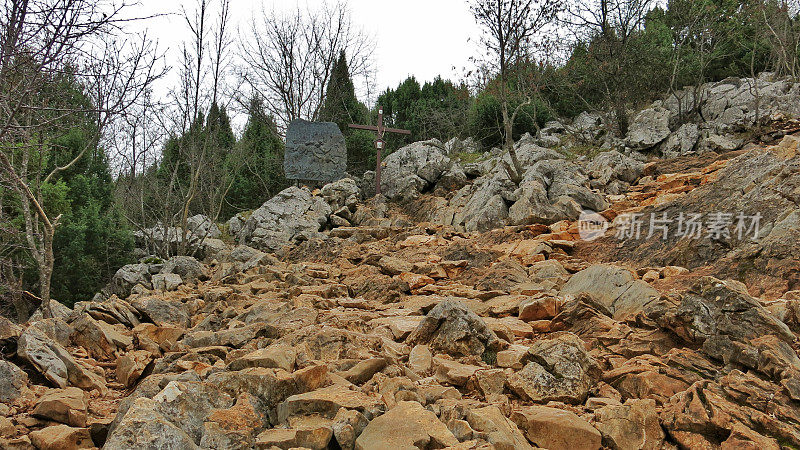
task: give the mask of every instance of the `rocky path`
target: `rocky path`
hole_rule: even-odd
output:
[[[606,237],[593,242],[581,241],[577,222],[508,227],[486,232],[456,232],[452,227],[415,222],[399,208],[361,206],[358,213],[372,218],[358,226],[334,228],[327,240],[309,240],[274,255],[243,246],[221,252],[206,265],[186,257],[125,272],[131,286],[104,302],[84,302],[72,310],[59,307],[56,319],[33,321],[22,328],[0,318],[0,340],[6,360],[0,361],[0,447],[55,449],[88,448],[260,449],[537,448],[561,449],[800,448],[800,360],[797,349],[800,291],[791,274],[798,257],[788,227],[772,226],[756,255],[743,251],[749,244],[733,240],[728,245],[649,239],[631,243],[614,239],[619,217],[632,212],[667,212],[680,206],[710,211],[715,196],[745,202],[749,191],[774,192],[774,202],[798,192],[797,173],[782,176],[782,167],[797,168],[797,144],[791,141],[722,158],[672,160],[651,165],[627,193],[607,197],[612,206],[602,213],[613,224]],[[784,203],[764,203],[765,222],[786,221]],[[706,259],[691,252],[691,264],[676,264],[682,252],[710,245]],[[136,285],[137,276],[147,277],[158,290]]]

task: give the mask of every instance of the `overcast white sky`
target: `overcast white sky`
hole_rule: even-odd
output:
[[[376,44],[374,59],[377,68],[376,81],[378,92],[394,87],[410,75],[415,75],[420,82],[428,81],[439,75],[448,78],[459,79],[463,74],[463,69],[469,65],[469,57],[474,54],[475,46],[468,41],[478,36],[479,32],[472,17],[466,0],[348,0],[353,22],[375,38]],[[188,37],[188,30],[181,17],[174,15],[149,20],[136,25],[140,28],[147,28],[150,37],[158,39],[160,48],[171,48],[166,59],[173,67],[178,63],[176,50],[181,42]],[[246,28],[254,14],[260,14],[262,8],[271,9],[317,7],[323,0],[231,0],[232,26]],[[195,0],[140,0],[139,12],[143,15],[180,12],[183,4],[190,10],[194,10]]]

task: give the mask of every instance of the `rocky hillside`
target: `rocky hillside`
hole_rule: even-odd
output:
[[[190,222],[199,244],[197,258],[148,259],[121,269],[103,292],[71,309],[53,303],[57,317],[18,325],[0,318],[0,447],[17,449],[132,448],[212,449],[547,448],[551,449],[800,448],[800,260],[800,138],[787,134],[795,124],[775,119],[769,134],[773,144],[736,144],[738,150],[691,147],[689,154],[649,160],[625,144],[592,158],[574,158],[557,146],[542,147],[553,129],[522,141],[517,150],[527,169],[519,187],[509,181],[495,155],[464,165],[449,150],[457,143],[418,142],[387,157],[384,191],[391,202],[369,202],[368,181],[344,179],[316,191],[290,187],[251,214],[237,216],[223,227],[237,242],[225,241],[216,225],[199,216]],[[600,211],[603,236],[587,242],[582,211]],[[138,238],[170,246],[180,230],[148,230]],[[688,214],[700,214],[704,224],[697,233],[688,229]],[[720,117],[729,117],[745,103],[728,102]],[[669,130],[651,149],[664,144],[684,126]],[[749,220],[738,229],[738,214]]]

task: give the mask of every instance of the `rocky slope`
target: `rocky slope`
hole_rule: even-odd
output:
[[[585,166],[560,158],[533,160],[525,180],[547,187],[540,195],[517,195],[529,206],[596,202],[613,225],[602,239],[582,242],[576,220],[503,226],[490,231],[466,231],[464,227],[419,221],[407,207],[437,201],[427,177],[432,161],[415,167],[419,195],[413,204],[360,203],[356,183],[344,180],[317,192],[292,188],[240,222],[239,239],[270,253],[246,246],[210,245],[204,262],[187,257],[123,267],[103,294],[70,310],[58,306],[56,319],[33,320],[21,327],[0,318],[0,338],[4,358],[0,363],[0,448],[313,448],[549,448],[553,449],[800,448],[800,362],[797,339],[800,328],[800,294],[797,277],[799,191],[797,139],[788,137],[779,145],[730,154],[635,163],[618,153],[608,153]],[[706,213],[723,206],[728,210],[755,208],[763,215],[763,233],[747,240],[616,239],[621,216],[633,212],[677,212],[686,208]],[[592,180],[625,183],[612,195],[592,188]]]
[[[70,309],[53,302],[56,318],[43,320],[38,313],[21,326],[0,317],[0,449],[144,448],[203,449],[549,448],[553,449],[800,448],[800,165],[798,123],[778,116],[797,106],[785,99],[800,96],[797,85],[764,79],[732,80],[705,86],[697,117],[681,123],[680,107],[667,99],[640,113],[624,140],[601,134],[602,117],[586,113],[569,125],[553,124],[518,143],[517,152],[527,170],[519,186],[510,181],[495,150],[472,164],[462,164],[454,153],[469,147],[470,142],[419,142],[388,156],[382,189],[391,202],[371,201],[370,180],[343,179],[316,191],[291,187],[249,214],[240,214],[222,227],[229,237],[203,216],[190,218],[189,231],[196,257],[152,258],[121,268],[103,291]],[[154,228],[137,234],[143,253],[175,246],[183,230]],[[754,117],[771,119],[764,143],[748,144],[733,134]],[[575,158],[562,146],[582,142],[614,149],[590,158]],[[754,107],[753,83],[771,107]],[[599,211],[587,229],[586,211]]]

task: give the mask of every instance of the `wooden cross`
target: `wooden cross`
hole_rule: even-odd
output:
[[[377,153],[376,180],[376,195],[381,195],[381,154],[386,142],[383,139],[385,133],[387,132],[410,135],[412,131],[400,129],[386,128],[383,124],[383,109],[379,107],[378,121],[378,125],[374,126],[350,124],[349,127],[355,129],[374,131],[377,137],[375,141],[375,145]]]

